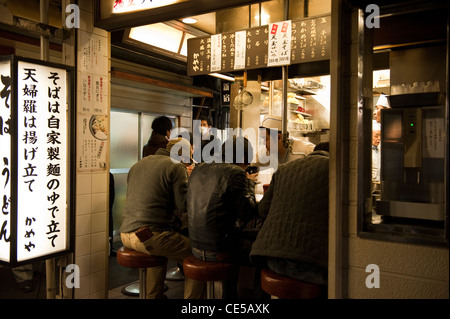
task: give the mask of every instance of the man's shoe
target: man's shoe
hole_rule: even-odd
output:
[[[19,287],[20,288],[22,292],[27,293],[33,291],[33,281],[31,280],[26,280],[18,283]]]

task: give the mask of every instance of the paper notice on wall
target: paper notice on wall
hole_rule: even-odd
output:
[[[267,66],[272,66],[289,65],[291,61],[291,20],[275,23],[269,24],[268,47],[268,62]]]
[[[423,157],[434,158],[444,158],[445,152],[445,132],[444,119],[440,118],[431,118],[424,121],[425,122],[424,143]]]
[[[78,123],[78,129],[77,127],[78,136],[77,140],[78,144],[77,148],[78,150],[78,161],[77,166],[79,170],[85,170],[106,169],[106,157],[108,138],[108,124],[109,122],[107,116],[103,115],[96,115],[90,116],[78,115],[77,119]]]
[[[234,69],[243,69],[245,68],[246,46],[246,31],[237,31],[239,32],[235,32],[235,58]]]
[[[216,35],[212,35],[211,38],[211,72],[216,72],[221,70],[221,66],[222,48],[222,37],[221,33]]]

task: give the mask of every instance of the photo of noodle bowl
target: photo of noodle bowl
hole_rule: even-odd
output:
[[[91,117],[89,124],[91,134],[97,139],[102,140],[106,140],[107,138],[107,120],[106,116],[102,115],[95,115]]]

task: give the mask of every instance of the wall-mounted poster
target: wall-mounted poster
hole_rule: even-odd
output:
[[[78,158],[78,170],[85,170],[106,169],[106,161],[108,137],[108,125],[109,121],[107,115],[90,115],[92,116],[79,115],[77,119],[78,123],[77,131],[78,133],[78,148],[79,153]]]

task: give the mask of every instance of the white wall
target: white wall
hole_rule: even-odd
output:
[[[75,289],[75,299],[107,299],[108,254],[109,250],[108,241],[109,181],[109,145],[106,150],[106,168],[99,170],[77,170],[76,182],[77,186],[76,193],[75,262],[80,268],[80,288]],[[107,80],[103,82],[104,95],[103,100],[106,105],[106,115],[109,116],[110,82],[109,78],[110,62],[110,45],[109,32],[93,27],[94,15],[94,1],[81,0],[78,4],[80,8],[81,24],[78,33],[78,49],[77,56],[78,60],[77,71],[78,82],[77,89],[77,123],[81,116],[91,115],[82,112],[82,105],[90,102],[83,101],[80,80],[87,74],[103,77]],[[86,42],[93,38],[102,42],[104,55],[98,57],[98,67],[93,70],[86,70],[81,62]],[[81,151],[78,145],[77,154]],[[94,103],[92,99],[90,103]]]

